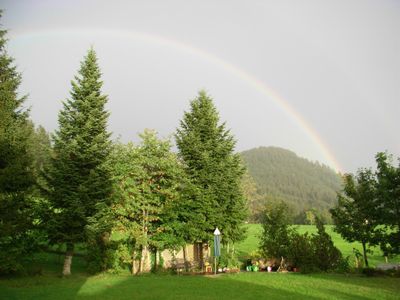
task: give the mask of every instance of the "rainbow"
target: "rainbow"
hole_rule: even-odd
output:
[[[15,41],[28,39],[34,39],[48,37],[70,36],[75,37],[79,36],[92,38],[99,37],[109,36],[126,39],[133,39],[155,44],[159,46],[168,47],[184,53],[196,56],[218,66],[224,70],[234,75],[252,87],[272,101],[286,113],[288,117],[294,121],[310,139],[318,149],[331,167],[340,172],[342,168],[323,140],[304,118],[282,97],[276,91],[254,76],[235,65],[211,53],[199,48],[175,39],[148,33],[132,31],[101,29],[77,29],[66,30],[62,29],[44,30],[36,30],[20,32],[10,32],[11,40]]]

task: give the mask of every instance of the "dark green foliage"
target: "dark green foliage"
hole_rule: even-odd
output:
[[[313,209],[319,211],[329,222],[330,216],[328,211],[336,202],[336,194],[341,188],[341,181],[340,176],[327,166],[321,165],[296,156],[293,152],[284,149],[273,147],[261,147],[242,152],[241,156],[251,175],[254,179],[257,185],[258,193],[265,196],[257,202],[261,202],[261,206],[269,201],[283,201],[287,202],[294,207],[296,214]]]
[[[386,153],[380,153],[376,154],[377,170],[376,176],[377,182],[376,210],[372,211],[380,222],[380,224],[384,224],[385,230],[381,232],[380,243],[382,249],[385,253],[400,254],[400,166],[395,167],[392,163],[392,157]]]
[[[189,184],[186,179],[183,168],[175,154],[171,152],[171,144],[169,140],[159,140],[155,132],[147,130],[141,135],[142,143],[138,148],[139,161],[137,165],[140,169],[140,173],[137,178],[141,187],[140,196],[135,197],[138,201],[137,205],[141,206],[139,214],[142,215],[143,209],[147,210],[146,214],[147,224],[147,231],[150,247],[156,250],[162,250],[182,246],[184,242],[177,223],[177,217],[180,205],[183,205],[182,197],[184,194],[185,185]]]
[[[332,240],[330,234],[326,233],[324,225],[322,221],[318,218],[316,218],[315,223],[318,231],[316,235],[313,235],[311,239],[313,246],[313,257],[314,263],[319,270],[326,271],[336,269],[342,264],[342,255],[338,248],[335,247]]]
[[[260,249],[263,256],[270,259],[280,260],[282,258],[293,267],[301,268],[302,272],[308,272],[314,270],[313,259],[313,245],[311,240],[307,233],[303,234],[299,234],[291,225],[292,216],[289,206],[284,202],[279,202],[268,205],[265,209],[262,222],[263,230],[260,241]]]
[[[390,269],[386,270],[382,270],[382,269],[366,267],[361,269],[361,274],[365,275],[367,277],[385,277],[383,276],[391,277],[400,278],[400,270],[395,268]]]
[[[385,275],[385,271],[374,268],[366,267],[367,268],[363,268],[361,272],[362,274],[368,277],[380,276],[384,276]]]
[[[355,241],[362,242],[365,264],[368,268],[368,262],[366,253],[368,252],[367,245],[379,245],[386,256],[400,253],[400,167],[393,166],[392,157],[386,153],[380,153],[376,154],[377,171],[373,172],[369,169],[360,169],[356,175],[349,174],[344,176],[344,192],[338,195],[338,206],[331,211],[336,227],[336,231],[341,234],[343,238],[350,242]]]
[[[18,88],[21,82],[21,75],[17,71],[13,59],[7,54],[6,47],[6,30],[0,30],[0,105],[0,185],[2,193],[12,193],[25,191],[31,187],[34,180],[32,172],[32,158],[29,154],[29,147],[28,143],[32,133],[32,127],[28,120],[28,112],[24,110],[23,105],[26,97],[18,97]]]
[[[50,134],[41,126],[38,126],[35,130],[32,136],[31,140],[31,144],[30,148],[34,162],[34,171],[36,180],[44,174],[41,173],[48,169],[51,163],[52,150]]]
[[[358,172],[356,176],[350,174],[344,175],[344,187],[343,194],[338,194],[338,204],[331,212],[335,225],[335,231],[341,234],[344,239],[350,242],[357,241],[361,242],[363,246],[363,252],[365,264],[368,268],[367,252],[366,248],[367,244],[376,244],[376,238],[380,232],[379,225],[379,221],[375,216],[376,181],[371,170],[364,169]]]
[[[221,250],[221,254],[217,262],[218,268],[227,268],[232,269],[239,268],[241,263],[240,262],[235,254],[227,249],[228,248],[224,247]]]
[[[141,135],[142,143],[138,146],[117,144],[112,154],[114,193],[115,199],[110,212],[112,220],[107,220],[106,224],[113,226],[113,230],[123,236],[117,241],[120,245],[118,255],[122,255],[120,261],[120,265],[132,265],[134,253],[140,253],[145,249],[150,249],[153,253],[167,249],[175,249],[184,245],[188,233],[187,224],[181,215],[185,215],[187,209],[185,201],[186,191],[190,185],[186,178],[184,170],[176,155],[171,152],[171,143],[167,140],[159,140],[154,131],[147,130]]]
[[[235,242],[243,238],[244,233],[241,225],[246,217],[245,201],[241,187],[241,178],[244,172],[239,155],[234,154],[235,141],[229,130],[225,130],[225,124],[219,124],[219,116],[211,98],[202,90],[196,98],[190,103],[190,112],[185,113],[176,134],[176,141],[179,151],[179,155],[186,165],[186,172],[197,190],[192,205],[191,215],[198,219],[198,223],[194,224],[192,240],[198,239],[206,241],[212,239],[212,233],[216,227],[221,229],[224,243],[231,241]]]
[[[256,183],[250,174],[247,171],[242,178],[242,189],[244,196],[246,200],[247,206],[249,212],[247,220],[252,223],[261,223],[262,219],[262,214],[265,204],[265,198],[258,191]]]
[[[316,270],[326,271],[336,269],[342,265],[342,256],[340,252],[334,245],[330,237],[325,231],[324,226],[320,219],[316,217],[316,222],[318,233],[310,236],[307,233],[303,234],[298,233],[290,224],[291,217],[288,205],[283,202],[266,206],[263,216],[263,231],[261,236],[260,249],[264,257],[279,260],[283,257],[290,266],[298,268],[303,272],[307,273]]]
[[[295,233],[294,229],[290,227],[292,217],[288,205],[282,201],[278,203],[270,204],[264,210],[262,222],[263,232],[260,241],[260,250],[265,257],[272,258],[279,258],[283,257],[287,258],[289,256],[291,236]]]
[[[32,126],[28,119],[28,112],[22,107],[26,97],[18,97],[18,88],[21,82],[21,75],[17,71],[12,58],[6,52],[6,30],[0,30],[0,274],[22,271],[24,262],[35,245],[31,231],[33,227],[33,210],[30,195],[34,182],[33,159],[30,150],[30,140],[33,130]]]
[[[101,74],[94,49],[90,49],[81,66],[79,74],[72,83],[71,98],[65,101],[63,109],[59,114],[59,129],[54,136],[54,154],[51,167],[48,173],[49,198],[51,205],[52,212],[47,220],[49,237],[52,243],[66,243],[72,249],[74,244],[86,241],[85,229],[91,217],[95,216],[97,212],[108,206],[112,188],[109,169],[107,163],[111,147],[107,130],[107,120],[109,115],[105,110],[107,97],[101,93],[102,82],[100,78]]]
[[[289,238],[288,253],[286,258],[289,263],[294,267],[298,268],[303,273],[309,273],[318,270],[315,259],[315,245],[312,238],[307,233],[303,234],[300,234],[295,231],[293,231]]]

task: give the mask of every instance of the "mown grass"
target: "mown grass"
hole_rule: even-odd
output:
[[[368,278],[355,275],[319,274],[310,275],[271,273],[244,273],[229,275],[218,275],[214,277],[157,275],[137,276],[105,275],[89,276],[74,275],[68,279],[44,276],[35,278],[28,278],[24,281],[18,279],[0,280],[0,299],[7,299],[97,299],[200,299],[259,299],[398,299],[400,279],[394,278]]]
[[[74,257],[72,268],[73,275],[68,278],[60,278],[63,256],[43,253],[36,256],[38,267],[42,268],[42,275],[7,278],[0,278],[0,299],[54,299],[58,300],[73,299],[186,299],[194,300],[201,299],[338,299],[399,299],[400,291],[400,279],[387,277],[367,277],[357,274],[326,274],[266,273],[242,272],[238,274],[226,274],[208,277],[204,276],[196,276],[160,275],[151,274],[139,276],[103,274],[93,276],[85,273],[85,261],[80,257]],[[247,225],[248,231],[248,239],[235,246],[243,258],[247,256],[258,248],[258,237],[261,232],[261,225]],[[327,227],[327,231],[332,234],[333,240],[345,255],[352,255],[352,247],[361,245],[345,243],[336,233],[332,232],[332,227]],[[315,231],[314,226],[301,226],[297,229],[301,232],[307,231],[311,233]],[[376,253],[371,260],[375,263],[383,261],[380,253]]]

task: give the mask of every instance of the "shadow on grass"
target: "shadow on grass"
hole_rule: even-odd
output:
[[[138,300],[142,299],[155,300],[163,299],[170,300],[191,299],[189,300],[206,299],[230,299],[299,299],[305,297],[295,291],[289,291],[269,286],[265,286],[248,282],[234,281],[230,277],[224,276],[213,278],[198,276],[150,276],[128,277],[121,281],[116,283],[110,282],[100,290],[96,291],[88,287],[83,286],[76,299],[133,299]],[[320,298],[307,295],[307,299],[318,299]]]
[[[230,275],[218,275],[213,277],[195,276],[159,275],[128,276],[103,274],[89,277],[82,274],[77,274],[65,279],[48,275],[26,278],[26,280],[12,279],[5,281],[0,279],[0,299],[54,299],[58,300],[67,299],[133,299],[137,300],[144,299],[190,300],[205,299],[309,299],[356,299],[360,300],[369,299],[398,299],[400,279],[394,278],[380,278],[376,281],[370,278],[330,274],[314,274],[310,275],[292,274],[242,273]]]
[[[82,257],[73,257],[72,274],[69,278],[62,278],[61,273],[62,269],[63,257],[54,254],[42,253],[38,253],[30,266],[28,266],[28,272],[35,274],[28,276],[24,275],[0,278],[0,299],[55,299],[74,299],[88,278],[88,274],[84,273],[85,267],[85,263]]]
[[[354,283],[342,275],[333,276],[327,275],[315,278],[303,275],[266,274],[243,273],[235,275],[223,275],[212,278],[200,276],[156,276],[152,275],[135,277],[120,277],[104,278],[102,283],[97,279],[97,284],[88,281],[88,286],[84,285],[77,295],[77,299],[160,299],[173,300],[188,299],[192,300],[203,299],[246,299],[349,299],[365,300],[370,299],[398,299],[397,290],[377,288],[370,285],[371,281],[362,279]],[[386,284],[391,284],[390,277]]]

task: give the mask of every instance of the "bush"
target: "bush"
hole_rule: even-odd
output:
[[[400,269],[392,269],[385,271],[386,275],[391,276],[389,277],[393,277],[400,278]]]
[[[263,213],[262,221],[263,233],[261,237],[260,248],[261,253],[266,257],[273,258],[279,258],[283,257],[287,258],[291,248],[290,241],[290,236],[294,234],[294,230],[288,224],[291,218],[287,213],[289,209],[288,205],[281,201],[280,203],[266,207]]]
[[[368,277],[378,276],[382,276],[385,275],[385,271],[369,267],[365,267],[367,268],[363,268],[361,271],[362,274]]]
[[[100,238],[96,240],[92,240],[88,241],[86,251],[87,268],[90,273],[94,273],[107,271],[116,272],[122,270],[123,266],[123,261],[121,257],[124,257],[126,253],[126,249],[122,248],[120,244],[114,241],[108,240],[106,242]]]
[[[340,273],[348,273],[352,270],[351,269],[349,261],[350,257],[348,256],[347,255],[344,259],[343,256],[338,263],[335,270],[336,271]]]
[[[342,255],[339,249],[335,247],[331,238],[329,234],[326,233],[324,226],[322,222],[319,218],[315,218],[315,222],[318,230],[317,234],[312,237],[313,250],[314,262],[317,268],[323,271],[333,270],[338,268],[339,264],[343,263],[342,262]]]
[[[309,273],[315,270],[314,255],[312,239],[307,234],[300,234],[296,232],[290,235],[290,246],[288,250],[288,255],[287,259],[291,264],[291,266],[299,269],[303,273]]]
[[[218,262],[219,267],[223,268],[226,267],[231,269],[234,268],[239,268],[240,264],[240,262],[235,254],[231,252],[229,254],[225,248],[222,248],[221,251],[221,255]]]
[[[331,238],[325,231],[322,221],[316,216],[315,221],[318,231],[318,233],[311,236],[307,234],[299,234],[288,224],[290,219],[286,214],[288,207],[283,202],[271,207],[266,207],[263,216],[263,232],[261,237],[260,250],[264,257],[278,259],[282,257],[288,262],[289,266],[298,268],[303,272],[307,273],[318,270],[325,271],[338,269],[339,267],[343,270],[348,269],[349,265],[347,260],[343,260],[341,252],[335,247]]]

